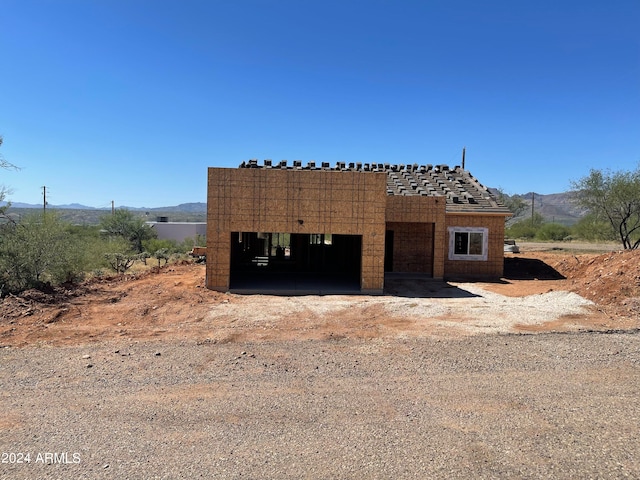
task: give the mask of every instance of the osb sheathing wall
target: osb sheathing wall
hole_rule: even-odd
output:
[[[355,235],[362,235],[362,257],[361,288],[363,292],[382,292],[384,280],[384,254],[386,173],[313,170],[256,169],[250,168],[208,168],[207,254],[207,287],[216,290],[225,291],[229,288],[231,232],[325,233]]]
[[[446,206],[444,198],[420,196],[387,196],[386,201],[386,213],[387,229],[394,230],[393,272],[419,272],[430,274],[435,278],[440,279],[444,277],[444,256],[446,249],[443,240],[446,236],[445,219]]]
[[[488,253],[486,261],[448,260],[449,238],[448,230],[445,229],[446,246],[445,251],[445,266],[446,278],[459,277],[502,277],[504,268],[504,237],[505,215],[469,215],[448,213],[446,219],[446,227],[488,227]]]
[[[433,234],[434,224],[430,223],[415,223],[387,223],[386,229],[393,231],[393,235],[392,272],[417,273],[432,275],[433,269],[433,240],[434,242]]]

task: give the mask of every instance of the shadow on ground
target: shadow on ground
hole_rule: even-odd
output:
[[[446,282],[431,279],[409,278],[391,278],[385,277],[385,283],[384,294],[389,296],[415,298],[466,298],[477,297],[479,296]]]
[[[359,283],[351,278],[345,278],[335,275],[319,275],[304,275],[234,276],[230,290],[231,293],[247,295],[256,294],[281,296],[312,295],[358,295],[362,294]],[[385,274],[385,283],[383,294],[398,297],[421,298],[468,298],[478,296],[469,292],[443,281],[417,274]]]
[[[509,280],[561,280],[567,278],[544,262],[538,259],[517,257],[509,257],[504,259],[504,271],[503,278]]]
[[[237,274],[232,276],[230,292],[241,294],[261,294],[286,296],[299,295],[356,295],[361,294],[359,283],[356,279],[335,274],[271,274],[267,275],[245,274]],[[420,274],[413,274],[386,272],[383,293],[390,296],[416,298],[469,298],[479,296],[449,283]],[[485,282],[508,283],[509,280],[559,280],[567,278],[541,260],[532,258],[509,257],[504,259],[504,271],[503,278],[479,278],[475,280]],[[474,281],[460,277],[459,282]]]

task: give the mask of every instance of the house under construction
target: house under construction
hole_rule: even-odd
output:
[[[280,289],[318,291],[358,291],[362,293],[382,293],[386,273],[419,274],[437,279],[456,278],[500,277],[503,272],[503,249],[505,217],[511,214],[483,185],[464,169],[444,165],[336,164],[294,163],[263,161],[252,160],[234,168],[208,168],[207,258],[207,287],[218,291],[241,290],[268,291]]]

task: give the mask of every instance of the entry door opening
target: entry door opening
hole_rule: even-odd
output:
[[[393,261],[394,239],[394,234],[393,230],[386,230],[385,235],[385,246],[384,269],[385,272],[393,272]]]

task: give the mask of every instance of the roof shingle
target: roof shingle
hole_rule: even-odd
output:
[[[510,211],[483,185],[467,171],[456,165],[453,169],[446,165],[433,165],[374,163],[351,163],[339,162],[332,168],[329,163],[324,162],[319,165],[312,161],[303,166],[301,161],[294,161],[292,166],[288,165],[286,159],[274,165],[271,160],[264,160],[263,165],[259,165],[257,160],[250,160],[241,164],[239,168],[263,168],[309,170],[380,172],[387,172],[387,196],[436,196],[445,198],[447,212],[472,213],[493,213],[510,215]]]

